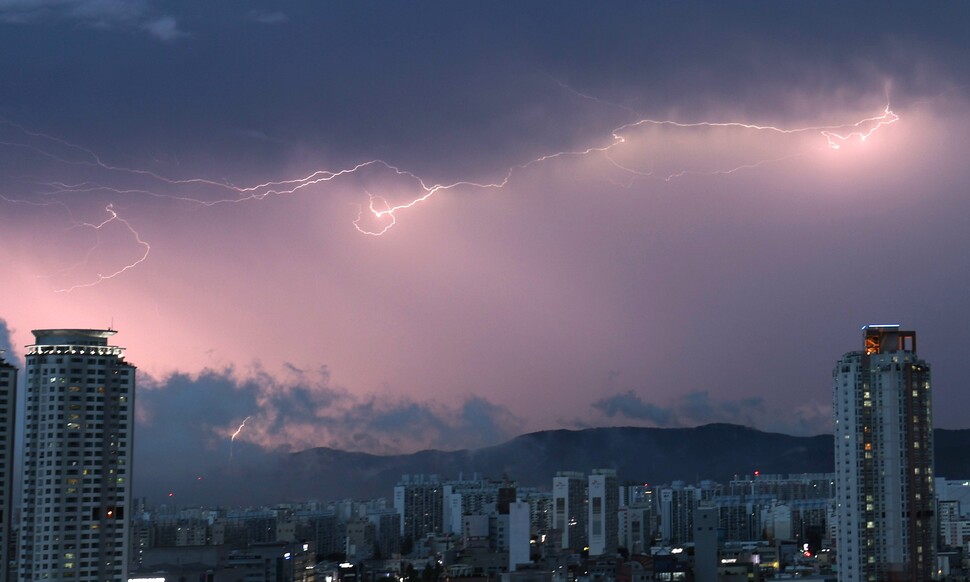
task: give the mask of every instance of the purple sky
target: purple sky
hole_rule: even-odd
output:
[[[376,453],[481,446],[531,430],[615,425],[689,426],[721,420],[798,435],[830,431],[830,368],[842,353],[861,347],[861,324],[898,322],[919,332],[921,354],[934,366],[936,424],[965,429],[968,395],[960,378],[966,347],[970,199],[967,4],[923,6],[762,3],[704,5],[676,3],[461,3],[170,1],[0,0],[0,310],[16,360],[38,327],[113,327],[139,369],[139,446],[150,455],[200,450],[227,456],[229,435],[250,416],[235,445],[301,448],[320,444]],[[405,205],[429,192],[421,186],[473,182],[435,191],[426,200],[393,213],[394,226],[377,238],[359,230],[380,231],[392,218],[368,215],[367,203]]]

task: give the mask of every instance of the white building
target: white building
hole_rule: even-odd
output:
[[[970,480],[951,480],[939,478],[936,481],[936,492],[938,503],[938,525],[942,544],[949,548],[962,548],[966,551],[970,551]]]
[[[766,516],[767,523],[765,528],[769,533],[770,539],[781,541],[793,540],[792,515],[792,510],[790,505],[776,502],[775,501],[770,508]]]
[[[900,330],[898,325],[871,325],[863,328],[864,350],[845,353],[833,370],[836,486],[836,529],[839,582],[899,580],[929,580],[935,564],[934,558],[936,539],[930,376],[930,366],[916,355],[916,332]]]
[[[694,563],[695,582],[718,582],[718,539],[719,517],[718,509],[710,504],[695,508],[692,521],[693,537],[695,546]]]
[[[961,479],[959,480],[954,480],[942,478],[936,478],[936,493],[938,501],[955,501],[959,502],[959,516],[966,518],[970,518],[970,480]]]
[[[462,520],[464,513],[462,509],[462,494],[455,491],[453,484],[445,484],[443,487],[443,513],[444,533],[453,534],[461,534]]]
[[[509,571],[513,572],[521,565],[530,563],[530,543],[531,539],[530,524],[531,509],[527,502],[515,501],[509,504],[508,524],[509,522],[508,535]]]
[[[108,345],[108,338],[117,332],[110,330],[59,329],[34,331],[36,344],[27,346],[24,461],[20,546],[20,580],[70,580],[78,582],[123,582],[127,580],[129,521],[134,415],[135,367],[124,360],[123,348]]]

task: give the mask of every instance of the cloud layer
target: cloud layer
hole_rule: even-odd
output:
[[[160,40],[169,41],[181,36],[175,17],[158,13],[147,0],[0,0],[0,21],[25,24],[41,24],[52,21],[78,22],[84,25],[104,29],[145,30]]]
[[[593,408],[603,413],[607,418],[620,422],[629,422],[636,425],[668,428],[675,427],[689,427],[711,423],[729,423],[803,435],[824,434],[831,432],[831,412],[829,407],[820,405],[812,409],[800,405],[787,412],[779,410],[762,396],[723,400],[714,398],[709,391],[696,391],[684,392],[674,396],[672,404],[665,407],[646,402],[632,390],[602,398],[592,403]]]
[[[171,445],[162,435],[188,439],[179,446],[198,447],[227,454],[231,436],[246,419],[245,427],[239,431],[234,444],[249,442],[270,450],[300,450],[318,446],[380,454],[410,452],[426,446],[447,449],[480,447],[501,442],[519,434],[523,423],[505,408],[480,397],[470,397],[456,406],[389,395],[358,395],[331,385],[327,369],[308,372],[292,369],[282,374],[272,374],[257,368],[242,376],[234,370],[207,370],[197,375],[176,374],[159,381],[142,376],[137,405],[140,430],[163,451]]]

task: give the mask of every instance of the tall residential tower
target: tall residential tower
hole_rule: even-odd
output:
[[[588,542],[586,526],[587,517],[586,498],[586,483],[584,474],[579,472],[565,471],[559,471],[553,480],[553,512],[552,527],[561,533],[561,548],[570,550],[575,553],[581,553],[586,547]]]
[[[127,578],[134,414],[135,367],[124,360],[123,348],[108,345],[108,338],[116,333],[112,330],[61,329],[33,331],[36,343],[27,347],[23,496],[20,537],[20,579],[26,582],[38,580],[70,580],[78,582],[127,582]]]
[[[618,546],[619,527],[618,522],[619,500],[619,487],[616,471],[612,469],[594,469],[588,479],[588,495],[587,508],[588,538],[589,556],[596,556],[603,555],[611,557],[616,553]]]
[[[915,331],[901,331],[898,325],[870,325],[863,328],[863,350],[846,353],[838,362],[833,372],[838,569],[840,582],[929,581],[933,570],[936,539],[934,506],[933,452],[930,375],[930,366],[917,356]]]
[[[12,531],[12,504],[14,473],[13,469],[16,404],[17,369],[5,361],[0,350],[0,582],[16,579],[16,575],[8,572],[10,560],[9,549]]]

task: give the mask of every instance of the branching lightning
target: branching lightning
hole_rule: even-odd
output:
[[[615,169],[628,175],[631,181],[644,176],[669,182],[689,175],[724,175],[755,168],[826,148],[837,150],[850,141],[865,141],[880,129],[899,121],[899,116],[887,106],[882,112],[850,123],[789,128],[732,121],[726,122],[705,121],[683,122],[672,120],[642,118],[613,128],[603,143],[542,155],[502,170],[498,179],[490,182],[458,181],[447,183],[434,183],[384,160],[374,159],[338,169],[320,169],[299,177],[264,182],[248,186],[238,186],[226,180],[195,178],[174,179],[150,170],[108,164],[94,151],[60,138],[33,131],[6,120],[0,121],[14,137],[0,138],[0,147],[36,154],[63,166],[84,168],[97,172],[107,180],[126,176],[139,179],[138,187],[118,187],[106,181],[80,180],[74,181],[31,179],[43,189],[39,193],[41,202],[11,199],[0,195],[4,201],[38,204],[64,204],[64,197],[98,193],[116,197],[145,196],[205,207],[259,201],[275,196],[295,194],[310,188],[367,171],[387,172],[413,184],[413,194],[401,202],[392,203],[388,197],[363,189],[368,201],[360,206],[352,224],[359,233],[371,236],[382,236],[398,223],[398,213],[419,205],[439,193],[461,189],[499,190],[508,185],[515,175],[533,166],[559,158],[600,156]],[[779,135],[814,134],[819,135],[820,143],[809,150],[712,169],[681,169],[671,172],[638,169],[618,160],[616,155],[632,134],[650,127],[681,130],[718,128]],[[99,273],[91,280],[56,290],[63,292],[94,286],[130,271],[148,259],[151,247],[128,221],[120,216],[111,203],[105,209],[109,216],[102,222],[75,222],[73,226],[93,229],[97,233],[114,222],[123,226],[141,249],[139,256],[109,273]],[[609,105],[634,113],[632,109],[580,93],[560,82],[561,86],[582,98]],[[233,441],[245,425],[245,420],[232,436]],[[153,189],[152,185],[166,187],[164,192]]]
[[[363,213],[363,208],[354,223],[359,232],[379,237],[397,223],[395,213],[425,201],[438,192],[463,187],[483,189],[501,189],[507,185],[515,172],[523,170],[530,166],[561,157],[603,154],[612,165],[621,170],[637,176],[654,176],[652,172],[642,172],[623,166],[610,157],[610,151],[627,142],[624,132],[648,125],[682,128],[734,128],[783,134],[794,134],[816,132],[826,139],[827,147],[840,150],[842,144],[854,138],[864,142],[879,128],[896,122],[900,118],[887,106],[881,115],[866,118],[850,124],[806,127],[787,129],[778,127],[734,122],[700,122],[684,123],[668,120],[641,119],[618,127],[611,131],[612,141],[605,145],[570,151],[562,151],[541,156],[510,168],[504,174],[500,180],[490,183],[482,183],[465,181],[429,186],[416,175],[393,168],[396,172],[416,179],[421,193],[410,201],[402,204],[392,205],[384,198],[367,193],[369,199],[368,210],[376,219],[387,218],[390,222],[378,231],[369,231],[361,228],[360,223]],[[713,175],[733,173],[745,169],[755,168],[765,164],[781,161],[802,154],[794,154],[728,168],[702,172]],[[693,173],[701,172],[684,170],[660,177],[666,182]]]
[[[140,257],[118,269],[108,274],[97,273],[95,279],[86,283],[77,284],[70,287],[54,290],[60,293],[69,292],[79,288],[91,287],[120,275],[136,267],[147,260],[152,247],[141,238],[139,234],[128,221],[119,216],[113,205],[109,203],[105,210],[110,216],[103,221],[96,224],[84,222],[80,226],[90,228],[97,233],[109,224],[115,222],[122,224],[133,237],[137,245],[143,249]],[[96,247],[96,245],[85,254],[87,259]]]

